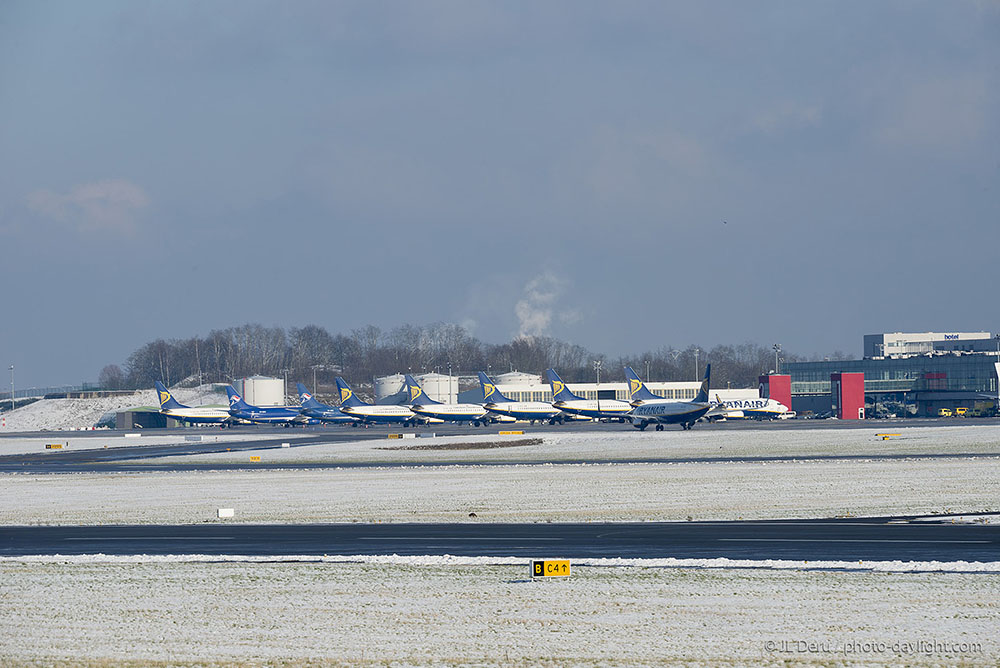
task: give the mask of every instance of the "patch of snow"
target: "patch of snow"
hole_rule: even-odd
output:
[[[285,555],[276,556],[180,554],[174,555],[109,555],[99,553],[82,555],[46,555],[0,556],[0,562],[80,564],[152,563],[271,563],[275,562],[344,563],[420,566],[469,566],[530,565],[531,559],[519,557],[432,555]],[[810,571],[821,570],[888,572],[893,573],[918,572],[1000,573],[1000,562],[932,561],[854,561],[750,560],[720,558],[702,559],[655,558],[586,558],[572,560],[572,567],[635,568],[736,569],[765,569]]]
[[[0,476],[0,524],[178,524],[214,521],[219,507],[234,508],[241,523],[331,522],[435,522],[654,521],[762,519],[979,513],[1000,511],[995,482],[1000,478],[1000,458],[917,460],[833,460],[750,463],[617,464],[555,464],[551,465],[382,467],[305,470],[261,470],[48,475],[16,474]],[[264,463],[288,450],[273,448],[260,454]],[[250,453],[237,453],[249,464]]]
[[[155,445],[182,445],[186,443],[184,434],[159,434],[155,432],[126,432],[114,430],[74,434],[69,432],[59,432],[43,436],[21,437],[9,437],[0,439],[0,455],[43,453],[56,457],[65,452],[80,450],[131,447]],[[258,433],[242,433],[224,432],[211,434],[198,434],[201,444],[211,443],[242,442],[274,438],[274,434]],[[58,444],[64,446],[59,449],[46,449],[48,444]],[[293,435],[288,437],[290,440],[301,436]]]
[[[991,454],[1000,452],[1000,425],[977,425],[953,427],[915,427],[904,430],[905,437],[884,441],[876,436],[878,429],[852,429],[726,430],[639,432],[624,426],[622,432],[593,431],[537,432],[526,429],[523,436],[502,436],[492,433],[420,439],[420,446],[454,443],[515,441],[540,435],[544,442],[538,445],[472,450],[398,450],[400,441],[387,439],[310,445],[267,455],[270,462],[338,464],[356,462],[390,463],[399,462],[418,462],[430,464],[459,460],[471,463],[541,461],[557,463],[584,460],[623,462],[655,458],[712,458],[777,457],[792,459],[819,455],[848,457],[866,454],[917,455],[960,453]],[[167,462],[231,463],[243,457],[243,452],[198,455],[162,461]]]
[[[996,631],[1000,575],[990,573],[811,570],[763,568],[590,567],[578,565],[572,576],[554,581],[532,581],[524,563],[414,563],[374,558],[364,562],[105,562],[1,561],[0,654],[8,664],[123,664],[217,665],[221,663],[316,665],[334,664],[437,665],[825,665],[995,665],[1000,654]],[[915,649],[892,649],[896,643],[927,642]],[[799,643],[816,645],[803,653]]]
[[[158,397],[154,389],[136,391],[132,395],[79,399],[43,399],[6,413],[6,432],[90,429],[106,412],[115,412],[143,406],[158,406]],[[213,405],[228,406],[228,400],[224,392],[217,391],[214,385],[204,385],[196,388],[181,388],[171,391],[179,402],[192,406]]]

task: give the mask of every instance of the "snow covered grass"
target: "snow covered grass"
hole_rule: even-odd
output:
[[[4,592],[0,599],[0,663],[101,665],[131,662],[137,665],[282,664],[588,665],[674,663],[689,665],[995,665],[1000,655],[996,631],[1000,610],[1000,574],[981,574],[590,567],[576,565],[573,576],[555,581],[531,581],[523,564],[289,563],[245,562],[57,562],[51,561],[0,561]]]
[[[139,446],[181,444],[185,443],[185,434],[162,434],[158,435],[154,432],[124,432],[111,430],[107,431],[89,432],[85,435],[74,435],[70,432],[62,432],[41,436],[0,438],[0,455],[46,453],[56,457],[65,452],[80,450],[131,447]],[[213,433],[211,434],[197,434],[201,443],[223,443],[235,441],[248,441],[277,438],[274,434],[262,433]],[[56,450],[45,449],[47,444],[61,444],[63,448]],[[299,435],[295,434],[285,439],[292,443]]]
[[[579,464],[337,469],[57,475],[17,474],[0,477],[0,524],[196,523],[214,520],[219,507],[235,508],[235,521],[249,523],[470,521],[469,513],[476,512],[478,522],[591,521],[645,521],[766,519],[913,514],[955,514],[1000,511],[997,483],[1000,479],[1000,458],[926,460],[834,460],[751,463],[617,464]]]
[[[621,431],[589,431],[537,432],[525,427],[525,435],[500,436],[494,433],[401,441],[388,439],[312,445],[262,453],[268,462],[304,462],[333,464],[362,461],[380,463],[407,462],[448,462],[459,458],[470,463],[532,461],[563,462],[580,460],[623,461],[652,458],[749,457],[801,457],[823,455],[987,453],[1000,453],[1000,426],[996,425],[897,428],[892,432],[900,434],[885,440],[878,436],[887,429],[727,429],[651,432],[639,432],[624,425]],[[512,448],[497,448],[456,452],[448,450],[388,450],[403,445],[425,445],[464,442],[513,441],[535,436],[542,436],[542,444]],[[185,461],[207,463],[232,463],[246,460],[246,452],[208,454],[160,460],[160,463]]]
[[[105,412],[125,410],[141,406],[158,406],[157,393],[153,389],[137,391],[130,395],[81,399],[43,399],[5,414],[8,432],[50,430],[68,430],[92,427]],[[210,384],[196,388],[171,390],[178,402],[193,406],[210,405],[229,406],[225,392],[216,392]]]
[[[379,564],[390,566],[521,566],[527,569],[531,559],[520,557],[434,555],[291,555],[269,556],[189,554],[154,555],[109,555],[100,553],[76,555],[38,555],[0,556],[0,563],[116,564],[159,563],[167,564],[186,563],[224,563],[231,562],[252,564],[275,563]],[[989,573],[1000,574],[1000,562],[932,561],[811,561],[767,559],[761,560],[748,560],[721,558],[584,558],[572,560],[573,567],[695,568],[700,569],[766,569],[812,571],[862,571],[895,573],[914,572]]]

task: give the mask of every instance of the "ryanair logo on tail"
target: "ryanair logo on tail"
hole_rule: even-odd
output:
[[[630,395],[633,395],[639,391],[643,386],[643,381],[636,379],[629,379],[629,391]]]
[[[232,406],[236,404],[241,401],[241,397],[237,394],[233,394],[230,398],[230,405]]]
[[[415,400],[423,394],[421,388],[416,386],[410,386],[410,399],[411,401]]]
[[[341,401],[342,403],[347,401],[353,396],[353,392],[347,388],[340,388]]]
[[[312,399],[312,395],[308,393],[303,393],[302,397],[303,401],[308,401]]]
[[[565,389],[565,385],[562,381],[554,380],[552,383],[553,396],[557,395]]]
[[[164,392],[160,391],[159,394],[159,401],[161,405],[166,403],[172,398],[169,392]]]
[[[495,393],[495,386],[490,383],[483,383],[484,395],[484,400],[488,399],[493,394]]]

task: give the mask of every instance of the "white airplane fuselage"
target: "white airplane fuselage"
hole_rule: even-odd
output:
[[[371,405],[349,406],[340,406],[341,412],[364,422],[375,423],[400,423],[412,421],[416,418],[415,413],[405,406],[389,405]]]
[[[714,408],[710,417],[719,417],[727,419],[778,419],[789,412],[789,408],[774,399],[761,399],[735,400],[728,400],[722,402]]]
[[[457,404],[437,404],[410,405],[410,410],[417,415],[446,421],[461,422],[480,420],[490,414],[482,405],[465,403]]]
[[[192,423],[223,423],[231,418],[230,414],[227,409],[215,408],[210,408],[184,407],[186,408],[162,409],[159,412],[166,417],[180,421]]]
[[[484,403],[483,407],[490,412],[520,420],[534,421],[539,420],[551,420],[560,416],[561,412],[550,404],[542,402],[523,402],[511,401],[511,402]]]
[[[594,418],[623,418],[634,408],[627,402],[612,399],[604,400],[594,400],[582,399],[552,402],[554,407],[566,413]]]

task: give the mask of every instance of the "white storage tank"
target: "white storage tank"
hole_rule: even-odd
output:
[[[255,406],[279,406],[284,405],[284,379],[261,376],[254,376],[249,378],[236,380],[233,385],[245,402]]]
[[[397,394],[403,390],[404,386],[404,376],[401,374],[396,374],[375,379],[375,395],[376,401],[380,401],[386,398]]]
[[[543,384],[546,382],[537,374],[532,374],[514,371],[514,372],[505,373],[498,375],[493,378],[494,382],[498,385],[530,385]]]
[[[429,398],[445,403],[457,403],[458,387],[458,376],[452,376],[436,373],[430,373],[418,376],[417,375],[416,379],[423,389],[425,393]]]

